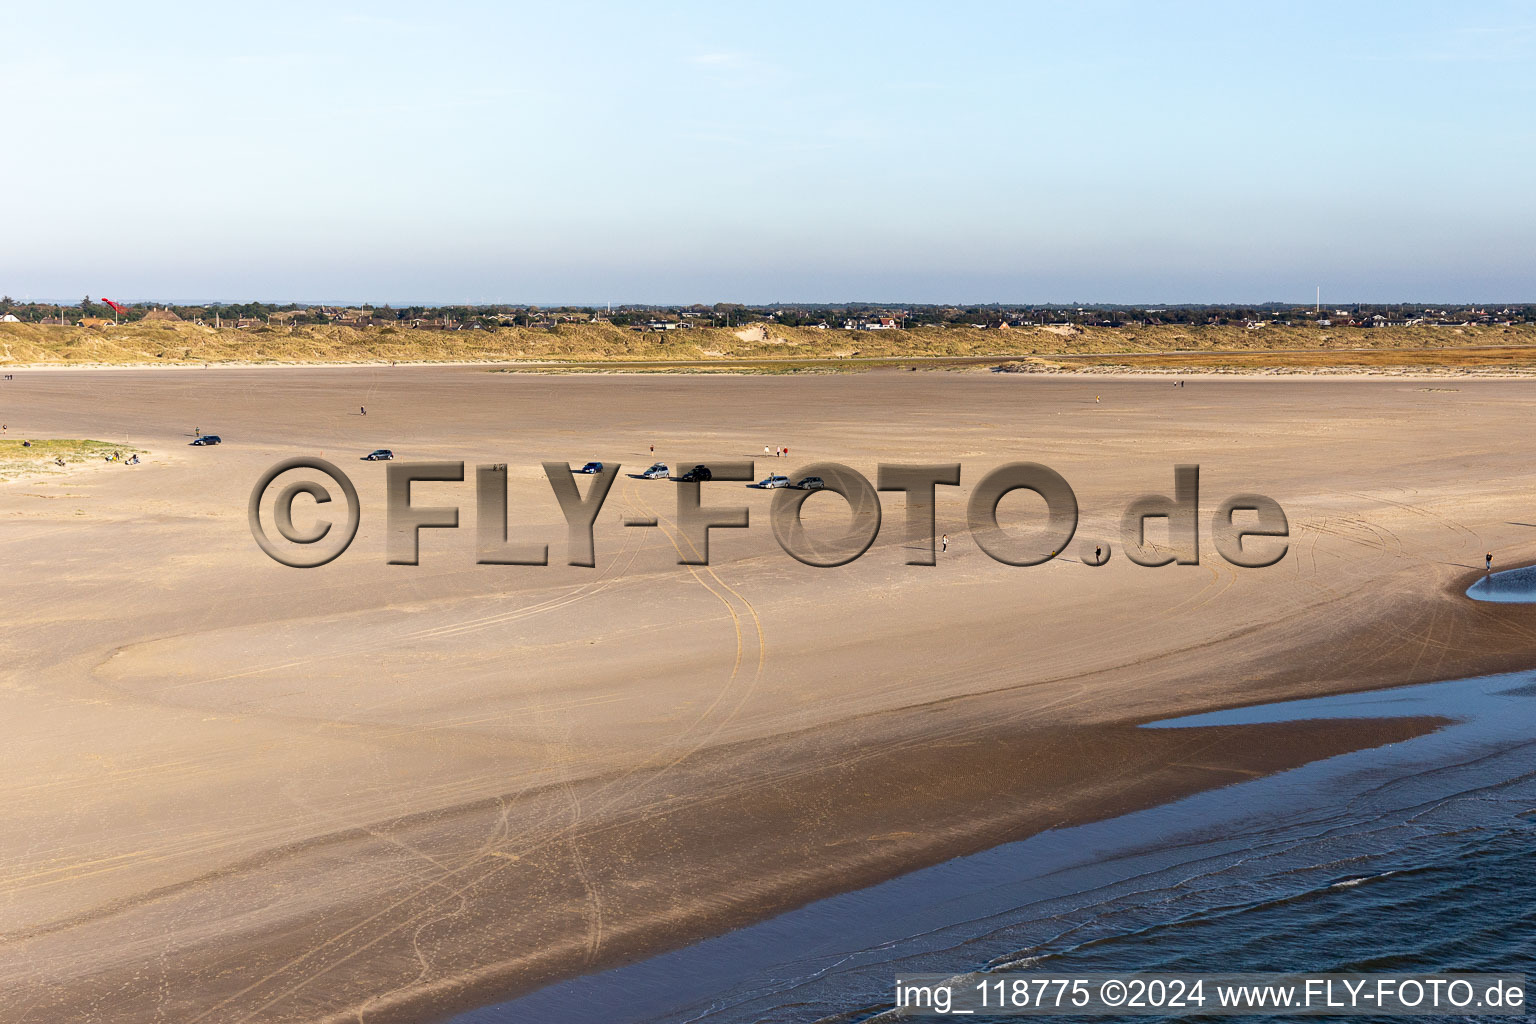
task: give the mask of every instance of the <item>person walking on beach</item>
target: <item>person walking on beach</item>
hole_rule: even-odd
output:
[[[1492,553],[1490,552],[1485,555],[1485,572],[1491,572]]]
[[[364,406],[360,406],[360,415],[366,416],[366,409]]]
[[[1096,566],[1102,564],[1101,547],[1096,547],[1094,551],[1094,563]]]
[[[947,552],[948,540],[947,533],[942,535],[941,540],[941,551]]]

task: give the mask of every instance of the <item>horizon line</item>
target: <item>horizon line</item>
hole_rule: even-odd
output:
[[[778,300],[754,302],[722,299],[711,301],[535,301],[502,299],[464,300],[395,300],[321,299],[193,299],[135,298],[116,300],[120,305],[200,306],[256,304],[278,306],[369,306],[373,308],[421,306],[425,308],[511,306],[526,308],[548,308],[561,307],[591,309],[648,307],[709,308],[720,303],[748,308],[877,306],[882,307],[947,307],[1020,306],[1062,308],[1106,308],[1147,309],[1193,307],[1220,308],[1270,306],[1315,307],[1317,299],[1300,300],[1276,299],[1244,301],[1185,300],[1145,302],[1100,300],[1081,301],[992,299],[964,301],[856,300]],[[1536,299],[1362,299],[1334,300],[1320,304],[1331,308],[1359,305],[1382,306],[1401,305],[1432,306],[1502,305],[1511,306],[1536,306]],[[79,306],[78,300],[8,298],[19,305]],[[104,302],[106,297],[91,297],[92,303]]]

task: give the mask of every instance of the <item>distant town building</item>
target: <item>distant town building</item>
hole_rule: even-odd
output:
[[[146,313],[143,319],[150,321],[181,322],[182,318],[173,311],[168,308],[161,308],[159,309],[152,309]]]

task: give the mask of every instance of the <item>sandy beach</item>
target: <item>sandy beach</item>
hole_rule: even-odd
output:
[[[811,376],[535,375],[467,367],[17,371],[0,388],[8,436],[123,442],[145,461],[0,482],[7,579],[0,712],[9,729],[0,792],[12,818],[0,841],[0,985],[14,1021],[422,1021],[689,942],[835,893],[1061,825],[1091,821],[1339,752],[1394,742],[1435,727],[1432,719],[1297,722],[1147,731],[1138,722],[1235,706],[1531,667],[1536,609],[1464,599],[1488,551],[1499,568],[1536,561],[1535,471],[1519,439],[1531,385],[1521,380],[1335,377],[1199,378],[1178,389],[1163,378],[893,371]],[[539,462],[591,460],[644,466],[755,458],[759,477],[830,459],[874,475],[879,462],[961,462],[962,486],[939,489],[938,527],[952,542],[935,567],[906,566],[902,497],[887,494],[881,537],[861,560],[832,570],[804,567],[779,550],[766,519],[771,494],[721,482],[705,486],[705,504],[751,507],[752,527],[713,533],[710,566],[681,566],[673,484],[619,477],[597,522],[595,568],[566,566],[565,528]],[[417,485],[416,504],[459,506],[461,529],[423,532],[420,566],[385,564],[384,467],[357,458],[381,446],[403,459],[507,464],[512,534],[550,544],[549,567],[476,565],[474,483]],[[260,553],[246,524],[249,490],[268,465],[297,454],[327,457],[352,476],[362,499],[362,530],[346,554],[319,570],[288,569]],[[990,560],[965,532],[965,496],[989,468],[1020,459],[1048,464],[1074,486],[1083,515],[1071,550],[1046,566],[1015,568]],[[1119,514],[1135,496],[1171,492],[1178,463],[1201,465],[1201,565],[1140,568],[1119,552]],[[1223,497],[1257,490],[1281,503],[1292,525],[1289,554],[1269,569],[1235,569],[1210,545],[1208,518]],[[1105,567],[1084,566],[1078,548],[1102,539],[1117,549]],[[187,447],[195,429],[224,436],[219,447]],[[658,529],[625,528],[628,516],[657,516]]]

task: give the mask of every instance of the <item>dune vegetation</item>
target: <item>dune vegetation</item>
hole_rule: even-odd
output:
[[[1500,365],[1536,364],[1536,325],[1443,327],[1426,325],[1373,329],[1269,326],[1254,331],[1238,326],[1030,327],[1005,330],[950,327],[858,332],[759,324],[740,329],[712,328],[649,333],[606,324],[576,323],[555,327],[444,331],[389,327],[271,326],[241,329],[143,321],[120,326],[84,327],[0,324],[0,368],[33,366],[263,364],[418,362],[705,362],[726,365],[739,360],[829,361],[1062,356],[1089,363],[1105,360],[1085,357],[1162,353],[1206,353],[1206,363],[1216,353],[1272,354],[1263,364],[1286,364],[1291,353],[1310,353],[1299,365],[1328,364],[1328,353],[1378,353],[1356,364],[1476,365],[1476,358],[1456,351],[1498,348],[1512,352]],[[1434,358],[1406,354],[1433,350]]]

